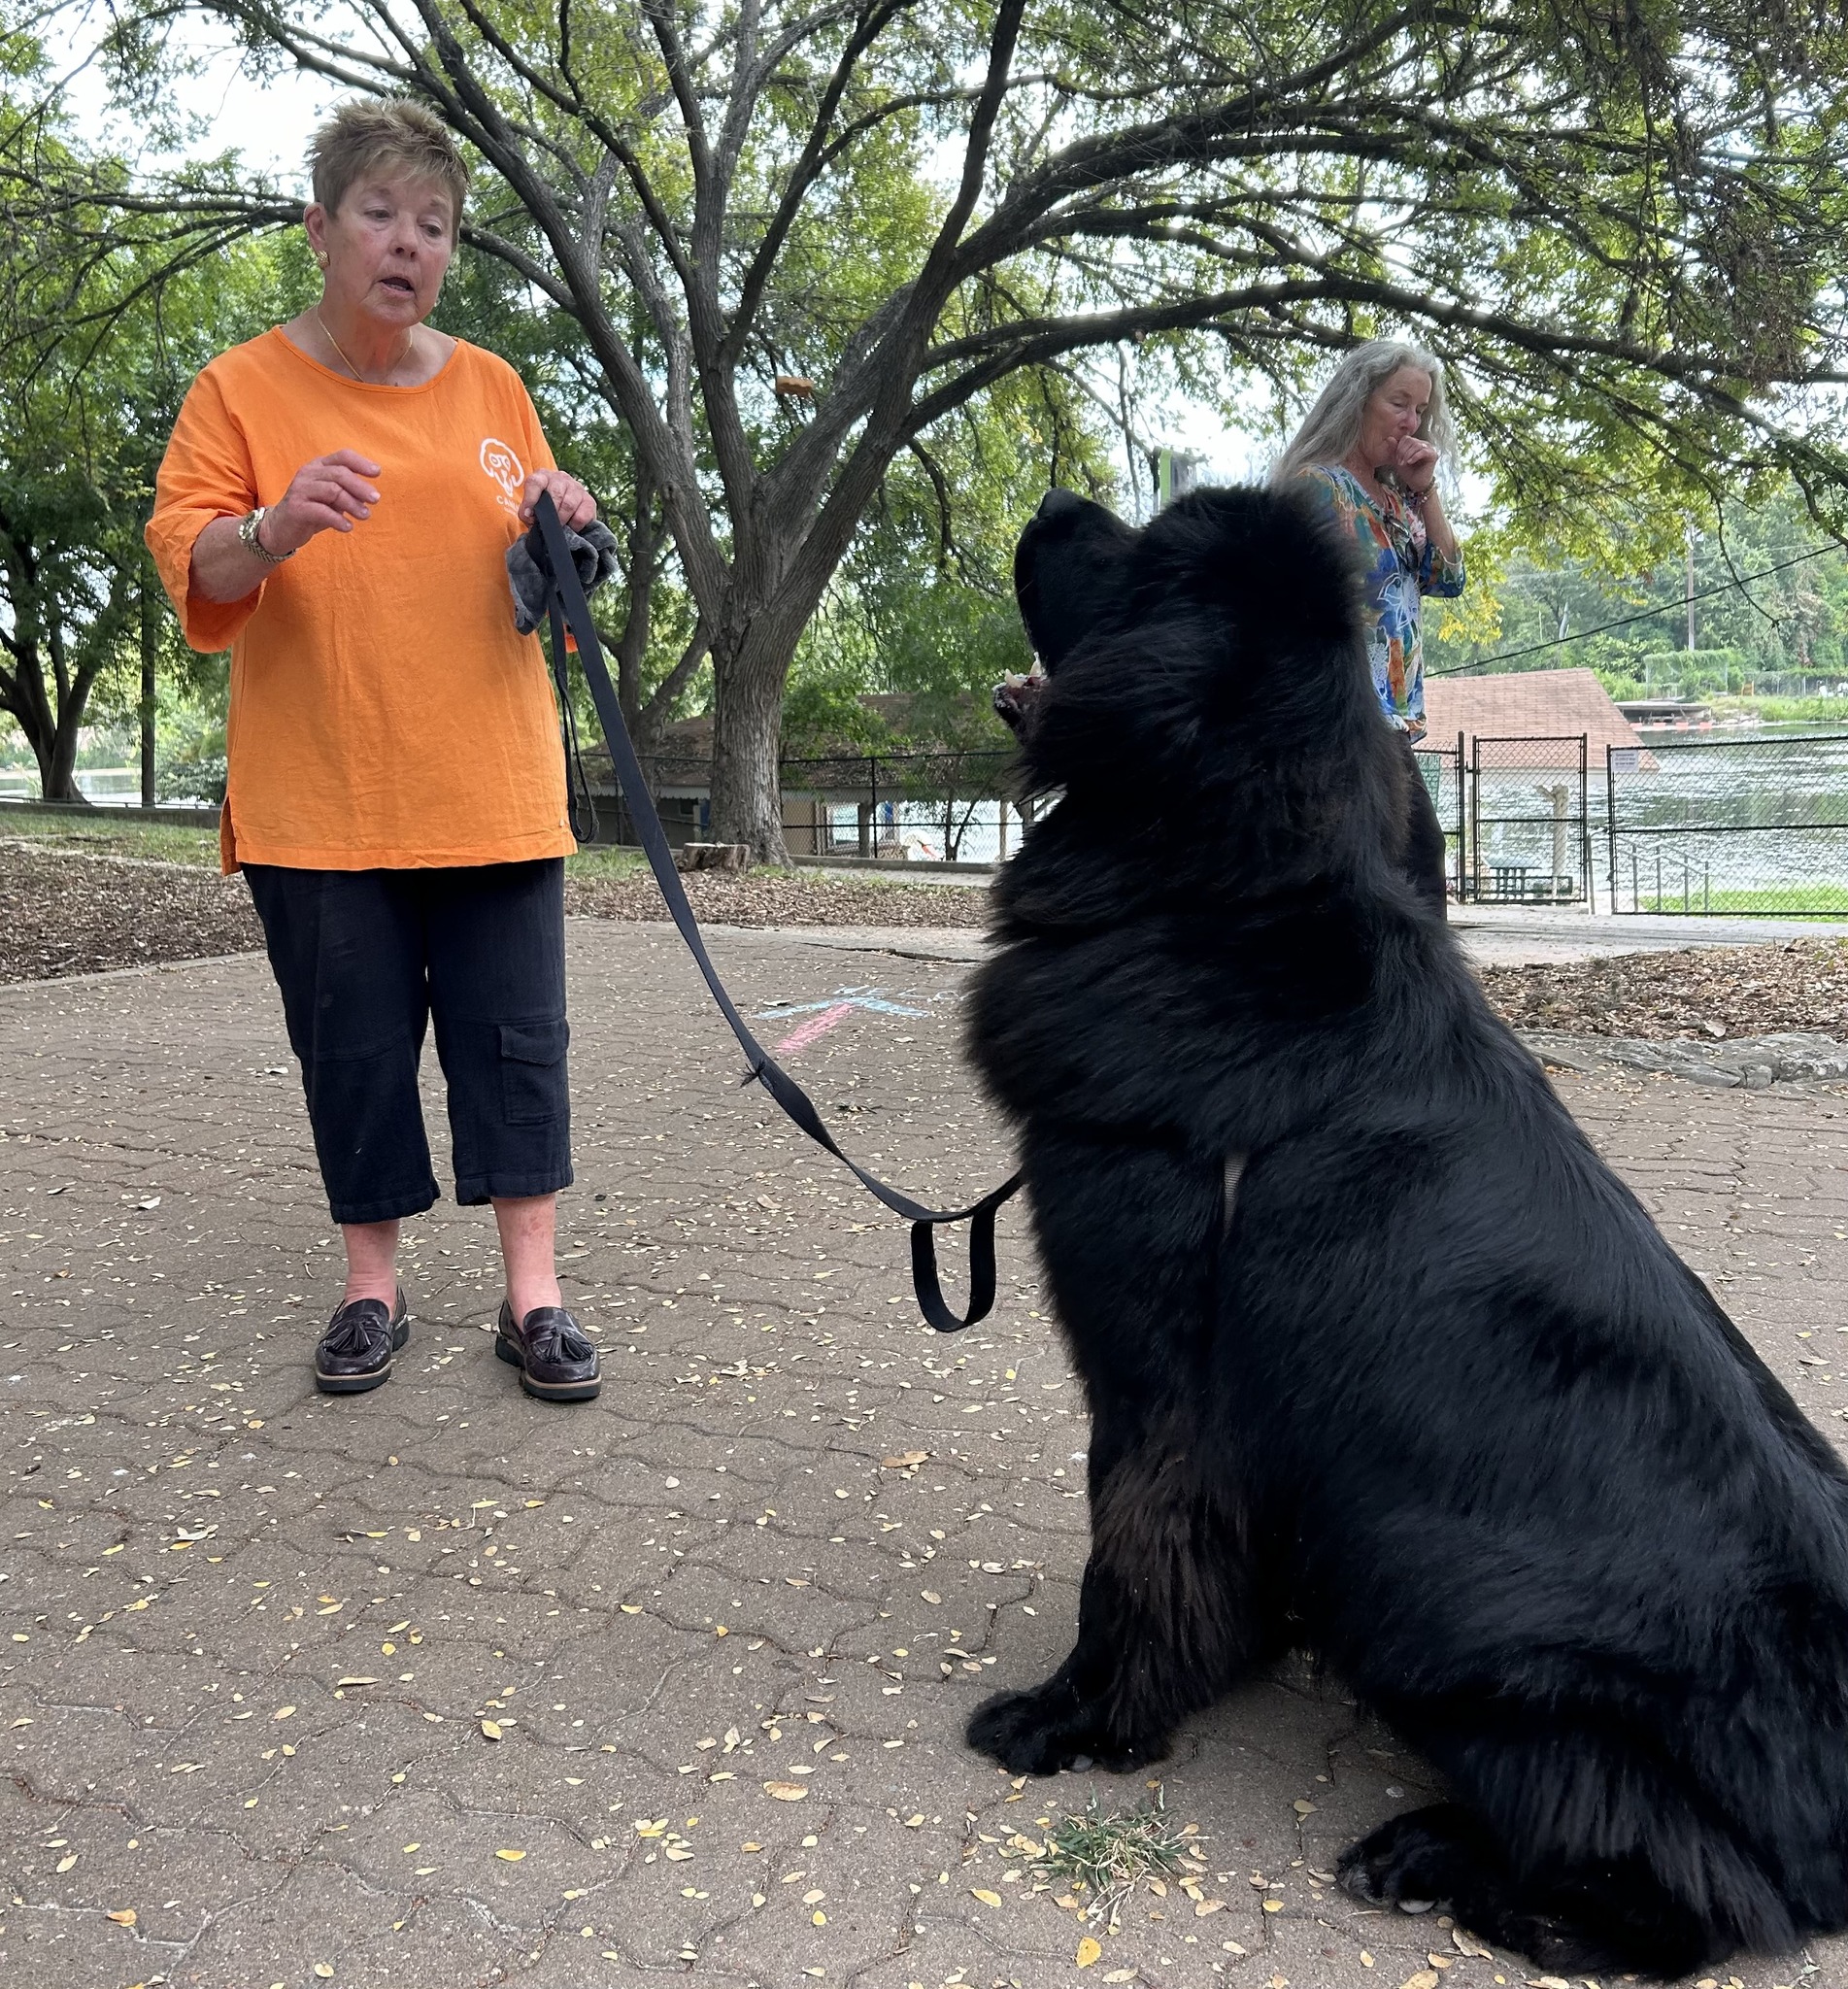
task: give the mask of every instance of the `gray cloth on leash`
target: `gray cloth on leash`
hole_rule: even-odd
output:
[[[538,628],[546,621],[551,572],[543,543],[535,524],[507,551],[506,561],[515,609],[516,627],[522,635]],[[588,595],[612,575],[618,563],[618,541],[602,523],[594,520],[579,529],[561,527],[582,586]]]

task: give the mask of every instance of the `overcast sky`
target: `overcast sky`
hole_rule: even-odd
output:
[[[339,91],[324,81],[290,70],[264,84],[241,73],[236,54],[221,43],[194,33],[185,36],[187,45],[206,62],[202,74],[176,76],[172,86],[178,110],[201,124],[200,138],[188,150],[202,154],[236,149],[254,166],[305,186],[303,162],[310,134]],[[79,134],[88,142],[134,153],[143,149],[134,122],[110,109],[101,78],[94,69],[84,69],[70,80],[66,98]],[[142,152],[151,165],[157,158]]]

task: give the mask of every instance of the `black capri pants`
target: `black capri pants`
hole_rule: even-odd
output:
[[[427,1020],[434,1018],[437,1053],[447,1083],[456,1197],[464,1205],[552,1193],[571,1185],[563,943],[562,859],[486,866],[405,870],[329,871],[245,865],[301,1071],[317,1151],[333,1221],[347,1225],[386,1221],[425,1211],[439,1197],[419,1096],[419,1067]]]
[[[1445,838],[1428,787],[1420,768],[1414,745],[1408,735],[1401,731],[1395,734],[1401,742],[1410,768],[1404,865],[1420,897],[1442,919],[1447,917],[1448,863]]]

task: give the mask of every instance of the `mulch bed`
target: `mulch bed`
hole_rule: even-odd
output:
[[[1848,942],[1795,940],[1784,944],[1625,956],[1563,965],[1492,968],[1480,976],[1493,1005],[1515,1028],[1640,1039],[1705,1038],[1801,1029],[1848,1036]],[[186,865],[63,853],[0,840],[0,982],[25,981],[260,949],[263,938],[243,881]],[[702,923],[741,926],[984,927],[988,914],[988,892],[968,887],[758,873],[744,878],[698,872],[687,879],[689,899]],[[660,920],[666,914],[651,877],[568,880],[567,910],[578,915],[628,922]]]
[[[0,983],[46,979],[157,962],[210,957],[261,948],[262,934],[244,881],[191,865],[62,853],[0,842]]]
[[[245,884],[199,866],[58,851],[0,840],[0,984],[260,950],[263,937]],[[698,872],[687,879],[689,899],[702,923],[739,926],[980,927],[986,923],[989,893],[983,889],[761,874],[736,878]],[[568,881],[566,910],[577,915],[630,922],[663,920],[667,915],[652,877]]]
[[[1780,944],[1632,955],[1573,963],[1488,969],[1480,975],[1492,1004],[1512,1026],[1521,1028],[1653,1040],[1813,1031],[1848,1037],[1848,941],[1797,939]]]
[[[694,913],[702,923],[750,927],[823,926],[984,927],[989,918],[989,893],[981,887],[835,878],[775,872],[747,873],[743,876],[695,871],[684,879]],[[659,921],[667,916],[658,889],[649,874],[614,880],[567,878],[566,912],[618,921]]]

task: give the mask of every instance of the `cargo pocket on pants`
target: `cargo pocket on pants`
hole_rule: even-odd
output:
[[[498,1026],[503,1113],[508,1125],[538,1125],[564,1117],[568,1110],[568,1088],[565,1062],[569,1032],[567,1022]]]

